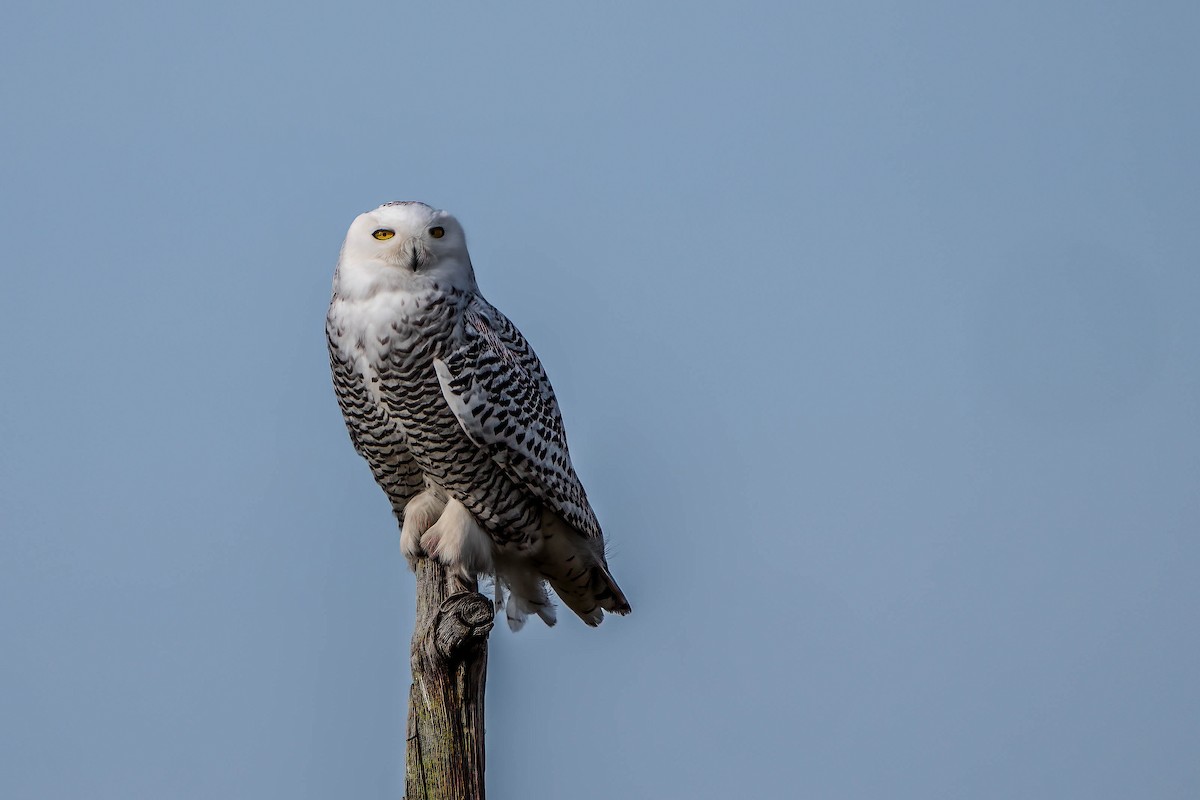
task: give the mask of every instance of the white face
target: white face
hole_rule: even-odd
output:
[[[358,290],[372,293],[380,289],[415,290],[436,282],[466,290],[475,289],[474,277],[462,227],[452,215],[420,203],[408,202],[387,204],[358,216],[351,225],[344,243],[338,267],[338,275],[344,291],[353,294]]]

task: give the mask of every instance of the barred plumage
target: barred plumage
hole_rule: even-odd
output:
[[[506,608],[510,624],[517,629],[531,612],[554,624],[545,582],[588,624],[599,624],[603,610],[627,614],[629,606],[607,569],[601,529],[571,464],[559,408],[543,366],[519,330],[478,293],[462,230],[455,217],[419,203],[390,203],[357,218],[348,232],[336,272],[327,328],[335,390],[356,450],[364,456],[402,523],[401,548],[410,560],[429,554],[472,577],[488,573],[512,594]]]

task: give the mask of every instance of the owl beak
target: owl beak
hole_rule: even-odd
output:
[[[425,259],[425,252],[419,240],[415,239],[409,239],[404,244],[402,248],[402,252],[408,267],[415,272]]]

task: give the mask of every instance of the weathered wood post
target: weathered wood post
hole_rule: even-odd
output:
[[[477,592],[477,586],[447,573],[442,565],[423,557],[416,565],[417,601],[411,656],[412,682],[409,701],[406,755],[406,800],[485,800],[484,699],[487,657],[487,638],[494,621],[493,602]]]

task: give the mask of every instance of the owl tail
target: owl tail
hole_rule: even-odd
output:
[[[557,621],[555,607],[548,597],[545,581],[524,567],[498,557],[495,565],[496,569],[494,585],[496,609],[504,611],[509,628],[515,632],[522,629],[528,616],[532,614],[537,615],[548,626],[553,627]],[[507,589],[507,601],[505,597],[505,589]]]
[[[536,559],[537,567],[562,601],[566,605],[589,626],[599,626],[605,611],[622,615],[630,613],[631,608],[623,593],[609,572],[604,555],[602,539],[586,539],[558,515],[547,509],[542,512],[542,547]]]

